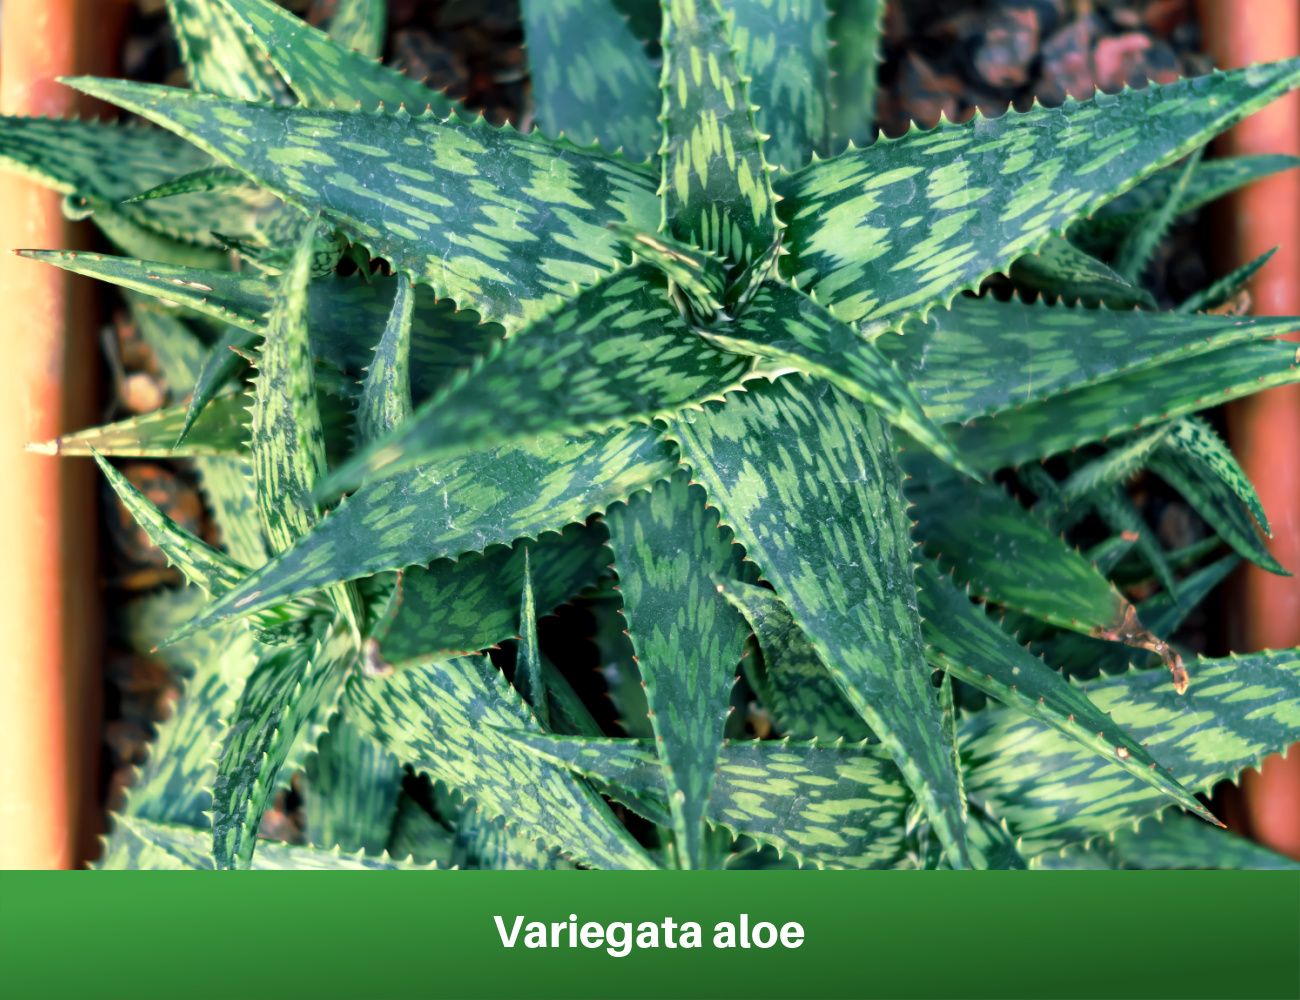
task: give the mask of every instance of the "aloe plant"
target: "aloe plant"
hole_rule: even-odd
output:
[[[1245,271],[1177,311],[1159,312],[1140,279],[1170,220],[1253,178],[1296,164],[1286,157],[1200,160],[1210,138],[1300,83],[1298,60],[870,140],[879,2],[731,0],[524,0],[537,129],[500,128],[373,59],[383,4],[340,0],[328,37],[269,0],[169,0],[192,89],[84,77],[64,81],[152,124],[3,119],[2,162],[66,194],[68,211],[94,219],[121,255],[22,249],[25,256],[122,286],[155,345],[167,368],[174,407],[34,446],[49,453],[95,455],[114,490],[190,584],[149,598],[127,616],[131,642],[164,655],[187,683],[107,840],[104,867],[877,867],[1227,866],[1284,863],[1224,833],[1196,795],[1300,738],[1300,650],[1186,661],[1167,637],[1234,563],[1219,547],[1283,573],[1264,547],[1265,512],[1229,450],[1197,411],[1300,377],[1294,346],[1274,339],[1300,323],[1198,313],[1233,295]],[[113,457],[193,458],[225,545],[214,548],[176,525],[111,466]],[[1167,551],[1122,487],[1144,469],[1180,492],[1217,535],[1189,551]],[[591,610],[612,709],[538,638],[537,619],[576,599]],[[263,810],[299,773],[309,845],[258,842]],[[1009,302],[976,293],[991,274],[1009,274],[1019,290]]]

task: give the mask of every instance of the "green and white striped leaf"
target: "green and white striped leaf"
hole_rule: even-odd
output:
[[[247,450],[249,435],[247,401],[241,393],[233,393],[214,400],[193,423],[183,443],[177,446],[177,438],[187,419],[188,407],[184,405],[159,410],[137,417],[63,436],[48,442],[29,444],[28,450],[50,455],[88,456],[95,452],[103,455],[123,457],[189,457],[207,455],[238,455]]]
[[[512,548],[492,547],[483,554],[467,554],[455,561],[440,559],[426,567],[412,566],[402,572],[399,595],[389,619],[375,630],[379,658],[393,665],[421,657],[480,651],[518,634],[518,615],[523,598],[524,544]],[[595,582],[611,562],[604,529],[570,524],[559,536],[547,532],[532,546],[531,576],[535,607],[544,615]]]
[[[522,598],[520,612],[519,634],[514,675],[514,686],[532,710],[543,727],[549,729],[549,699],[547,695],[542,655],[537,632],[537,614],[531,578],[529,551],[525,545]]]
[[[904,380],[896,364],[884,357],[872,342],[866,340],[811,299],[787,285],[771,281],[764,282],[738,322],[699,332],[705,339],[728,351],[767,358],[827,380],[846,394],[870,404],[886,418],[909,433],[946,462],[961,467],[960,458],[953,451],[944,431],[926,415],[915,392]]]
[[[524,22],[535,116],[538,127],[549,136],[563,135],[579,145],[598,143],[607,150],[621,149],[631,160],[646,160],[656,150],[660,141],[658,71],[647,56],[642,39],[635,35],[632,25],[611,0],[523,0],[520,7]]]
[[[983,472],[1018,465],[1197,412],[1276,386],[1300,382],[1300,364],[1295,363],[1295,347],[1279,340],[1241,344],[1205,355],[1184,359],[1026,406],[1014,414],[979,420],[952,433],[953,446],[967,464]]]
[[[194,459],[201,487],[224,545],[231,557],[242,566],[252,569],[260,568],[267,560],[267,549],[258,514],[254,491],[252,466],[245,458],[209,456]]]
[[[1300,60],[1291,60],[1112,95],[988,119],[980,115],[962,126],[947,123],[822,161],[776,183],[792,255],[785,270],[842,319],[877,329],[897,328],[907,319],[1000,271],[1155,171],[1175,161],[1263,105],[1300,84]]]
[[[410,360],[412,324],[416,295],[412,286],[399,279],[391,312],[367,375],[357,410],[357,440],[363,444],[370,444],[383,438],[411,416],[413,409],[411,390],[411,365]]]
[[[1135,286],[1105,264],[1058,236],[1048,238],[1036,252],[1017,258],[1011,265],[1009,275],[1017,284],[1071,303],[1082,300],[1091,303],[1103,302],[1112,309],[1129,309],[1141,305],[1155,307],[1155,300],[1148,291]]]
[[[385,679],[354,678],[348,686],[345,713],[399,759],[476,801],[489,820],[504,815],[509,826],[567,852],[577,861],[604,868],[654,868],[654,863],[589,787],[563,769],[547,765],[513,744],[497,727],[539,732],[541,727],[518,694],[486,657],[478,656],[411,665]]]
[[[1210,821],[1218,821],[1187,791],[1165,773],[1151,754],[1090,701],[1088,696],[1009,637],[927,560],[917,570],[917,590],[929,662],[947,673],[1015,709],[1050,726],[1169,796],[1174,802]]]
[[[1177,490],[1206,521],[1218,536],[1229,543],[1239,554],[1271,572],[1285,576],[1291,575],[1266,547],[1255,524],[1238,499],[1236,493],[1195,458],[1165,450],[1154,454],[1148,463],[1149,468]],[[1278,344],[1289,349],[1289,344]]]
[[[762,659],[748,655],[741,664],[750,685],[773,715],[779,733],[797,741],[817,740],[827,744],[842,739],[854,744],[872,738],[871,731],[840,690],[786,606],[772,590],[733,580],[716,580],[723,596],[743,614],[753,629],[762,652]]]
[[[224,599],[211,605],[189,628],[205,628],[234,615],[241,615],[284,601],[280,594],[306,594],[341,581],[460,555],[562,529],[670,475],[678,464],[673,448],[660,442],[656,431],[640,426],[582,438],[545,438],[398,475],[369,485],[347,499],[296,546],[279,555]]]
[[[369,855],[382,854],[387,848],[397,813],[398,796],[401,792],[403,771],[398,760],[361,732],[355,724],[341,716],[335,716],[313,755],[307,759],[302,793],[307,835],[311,844],[327,849],[338,847],[347,855],[362,849]]]
[[[317,109],[362,107],[369,112],[382,104],[395,110],[403,104],[416,115],[428,109],[443,119],[459,106],[440,93],[365,54],[335,40],[271,0],[217,0],[213,5],[222,5],[275,66],[304,107]]]
[[[1169,450],[1176,452],[1200,471],[1202,479],[1216,478],[1231,490],[1251,514],[1266,533],[1270,533],[1269,522],[1260,499],[1249,479],[1228,446],[1213,428],[1203,418],[1194,417],[1181,420],[1174,424],[1166,443]]]
[[[691,486],[685,471],[611,509],[606,516],[629,632],[640,665],[672,816],[679,865],[693,870],[703,866],[704,823],[734,684],[749,629],[740,614],[718,594],[713,577],[742,579],[744,551],[732,543],[732,532],[719,529],[717,510],[706,506],[705,490]]]
[[[1201,792],[1292,743],[1300,723],[1300,652],[1289,650],[1216,659],[1199,659],[1189,667],[1193,683],[1186,694],[1178,695],[1163,670],[1137,670],[1087,683],[1088,699],[1149,748],[1153,756],[1172,769],[1168,772],[1190,791]],[[1015,835],[1023,838],[1022,852],[1027,858],[1111,833],[1166,808],[1168,798],[1054,730],[1009,709],[996,708],[966,716],[961,727],[967,792],[997,818],[1006,819]]]
[[[732,37],[738,74],[745,81],[748,100],[755,106],[754,123],[763,140],[763,156],[767,163],[791,172],[806,166],[814,156],[826,157],[830,152],[830,49],[827,35],[829,14],[825,0],[800,0],[794,3],[765,0],[720,0],[723,8],[732,18]]]
[[[955,866],[968,867],[963,835],[965,820],[956,776],[942,739],[940,713],[923,654],[912,579],[912,551],[898,471],[889,437],[876,413],[827,384],[789,377],[727,397],[726,406],[712,405],[674,421],[669,434],[681,443],[683,458],[764,575],[774,586],[842,691],[881,740],[923,804]]]
[[[1035,869],[1064,870],[1081,868],[1178,870],[1183,869],[1254,870],[1279,870],[1300,871],[1300,863],[1224,829],[1219,829],[1182,814],[1166,813],[1140,822],[1133,828],[1119,828],[1107,839],[1034,859]]]
[[[731,26],[717,0],[671,0],[663,5],[664,70],[662,75],[664,140],[660,150],[662,164],[663,232],[743,266],[775,242],[778,225],[774,209],[775,201],[744,79],[739,71]]]
[[[570,434],[603,430],[637,420],[643,421],[712,398],[739,386],[752,369],[752,362],[716,349],[696,336],[680,318],[665,294],[663,280],[650,265],[639,265],[610,277],[575,297],[565,309],[503,341],[480,364],[426,403],[409,421],[331,475],[321,491],[328,496],[374,479],[540,435]]]
[[[280,770],[303,727],[311,721],[318,702],[328,698],[327,691],[340,685],[354,656],[349,637],[342,632],[322,642],[305,642],[277,648],[261,658],[248,678],[225,735],[212,794],[212,848],[217,868],[249,868],[255,848],[257,831]]]
[[[192,87],[197,91],[250,100],[287,103],[291,100],[284,82],[258,50],[249,36],[218,0],[166,0],[171,23]]]
[[[880,48],[886,0],[834,0],[829,5],[832,11],[828,26],[829,39],[833,44],[830,50],[831,129],[833,138],[833,152],[840,153],[849,142],[863,147],[875,139],[875,101],[881,57]]]
[[[962,422],[1046,402],[1053,397],[1148,370],[1167,366],[1232,345],[1287,333],[1300,327],[1300,319],[1191,316],[1024,303],[1016,299],[1004,304],[989,296],[978,299],[960,296],[946,309],[933,309],[926,320],[908,322],[902,336],[879,336],[873,343],[899,367],[920,398],[927,414],[939,422]],[[1195,370],[1198,378],[1211,368]]]
[[[323,22],[321,28],[334,40],[345,48],[358,50],[361,54],[374,59],[382,58],[388,20],[388,9],[387,0],[336,0],[330,17]]]
[[[117,818],[113,837],[120,848],[96,866],[101,870],[212,870],[215,866],[209,850],[209,832],[196,827],[159,823],[133,818]],[[359,852],[354,855],[264,840],[250,866],[252,870],[387,870],[422,869],[424,865],[395,860],[387,855],[371,857]]]
[[[717,776],[708,810],[708,822],[826,868],[882,868],[892,866],[902,853],[903,814],[910,798],[899,771],[882,749],[858,744],[819,745],[784,741],[727,741],[720,750]],[[510,739],[545,760],[651,800],[665,798],[666,787],[653,740],[568,738],[510,731]]]
[[[670,279],[669,293],[680,310],[698,324],[711,324],[718,319],[723,310],[727,287],[727,268],[722,260],[710,253],[678,242],[664,235],[639,233],[625,227],[611,226],[611,230],[642,260],[651,265]]]
[[[73,85],[169,127],[287,200],[322,215],[348,237],[416,281],[514,332],[555,310],[574,287],[592,285],[627,257],[606,225],[622,222],[640,231],[656,231],[660,214],[651,177],[624,161],[510,129],[406,114],[276,108],[214,99],[178,90],[81,77]]]

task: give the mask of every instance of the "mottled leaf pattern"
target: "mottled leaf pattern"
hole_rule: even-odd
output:
[[[623,258],[608,223],[624,223],[644,232],[657,230],[660,213],[650,176],[624,162],[531,134],[421,115],[275,108],[213,99],[165,88],[81,78],[76,86],[169,127],[288,200],[320,212],[350,239],[437,292],[514,331],[554,310],[577,284],[591,285]]]
[[[574,859],[605,868],[651,868],[655,866],[595,793],[565,770],[542,763],[511,742],[497,727],[541,731],[523,701],[486,657],[475,656],[409,666],[387,679],[353,679],[348,688],[346,712],[362,729],[401,760],[475,799],[490,819],[503,814],[509,824],[571,854]]]
[[[337,847],[347,854],[363,849],[367,855],[380,855],[387,847],[396,816],[402,776],[400,762],[358,729],[357,725],[337,715],[307,763],[302,794],[308,839],[313,845],[327,849]]]
[[[662,162],[663,230],[680,240],[740,264],[747,263],[774,241],[778,227],[774,210],[775,200],[744,81],[738,69],[731,27],[717,0],[671,0],[663,6],[664,71],[662,76],[664,141],[660,150]]]
[[[1090,303],[1104,302],[1112,309],[1134,308],[1139,305],[1155,306],[1151,293],[1137,287],[1105,264],[1058,236],[1048,238],[1036,252],[1019,258],[1010,266],[1009,276],[1018,284],[1070,303],[1084,300]]]
[[[765,577],[773,582],[843,692],[878,736],[924,804],[955,865],[966,866],[963,805],[941,735],[939,710],[923,654],[912,580],[912,554],[900,485],[901,479],[884,426],[875,413],[826,384],[787,378],[729,397],[724,408],[710,405],[675,422],[670,432],[682,445],[683,457]]]
[[[611,0],[522,0],[522,8],[537,126],[550,137],[562,134],[581,146],[599,142],[607,150],[621,149],[633,160],[645,160],[656,150],[662,130],[657,120],[661,101],[658,85],[658,70],[646,56],[642,40],[635,35],[632,26]]]
[[[1265,532],[1269,533],[1269,522],[1257,493],[1227,444],[1207,422],[1200,418],[1192,417],[1176,422],[1166,442],[1168,448],[1181,455],[1202,472],[1202,478],[1216,478],[1229,488],[1247,508]]]
[[[1257,764],[1263,756],[1291,743],[1300,721],[1300,654],[1292,650],[1196,661],[1189,668],[1193,681],[1186,695],[1176,694],[1165,670],[1137,670],[1086,684],[1088,698],[1148,748],[1183,786],[1194,792],[1207,791],[1215,782]],[[1167,806],[1167,797],[1050,728],[1007,708],[978,712],[962,720],[962,746],[968,793],[1023,838],[1022,852],[1028,857],[1075,844],[1125,827]]]
[[[187,419],[188,406],[172,407],[61,437],[49,442],[28,445],[29,450],[51,455],[91,455],[93,450],[104,455],[127,457],[188,457],[206,455],[236,455],[246,450],[249,438],[247,400],[240,394],[236,393],[215,399],[194,422],[183,444],[177,447],[177,438]]]
[[[883,354],[895,362],[919,396],[928,415],[941,422],[960,422],[1024,407],[1092,385],[1155,368],[1169,368],[1179,361],[1235,344],[1290,332],[1300,326],[1295,318],[1184,317],[1165,314],[997,301],[991,297],[977,299],[961,296],[947,310],[933,309],[926,320],[907,323],[903,336],[882,336],[873,341]],[[1199,378],[1214,367],[1195,370]],[[1000,359],[997,366],[988,366],[988,358]],[[1101,407],[1100,420],[1110,414]]]
[[[381,439],[410,417],[413,408],[410,382],[411,366],[410,362],[411,328],[415,302],[415,292],[411,286],[399,279],[391,312],[367,375],[357,412],[357,436],[360,443],[371,443]]]
[[[714,330],[702,331],[702,336],[728,350],[761,356],[826,379],[847,394],[868,403],[950,464],[961,465],[944,432],[925,413],[914,391],[904,380],[897,367],[872,344],[805,295],[784,284],[770,281],[763,283],[740,321]]]
[[[722,0],[722,8],[733,17],[732,38],[739,77],[747,79],[746,92],[755,109],[754,122],[763,137],[763,157],[770,164],[792,172],[806,165],[814,155],[826,157],[830,152],[828,9],[824,0]]]
[[[416,115],[427,108],[440,117],[447,117],[457,106],[442,94],[335,40],[271,0],[218,0],[213,6],[223,5],[264,52],[305,107],[327,109],[334,105],[350,109],[357,104],[369,111],[382,104],[395,110],[403,104]]]
[[[388,19],[387,0],[337,0],[332,15],[321,25],[330,37],[346,48],[354,49],[367,56],[377,59],[382,58]]]
[[[266,543],[261,528],[253,485],[252,465],[243,457],[196,457],[195,465],[203,492],[221,536],[221,541],[232,558],[242,566],[252,569],[259,568],[267,559]]]
[[[1232,832],[1214,827],[1183,814],[1167,813],[1139,822],[1135,828],[1119,828],[1109,838],[1096,841],[1086,847],[1075,847],[1055,855],[1047,854],[1035,860],[1035,868],[1050,870],[1087,869],[1218,869],[1283,870],[1300,871],[1300,863],[1270,850]]]
[[[872,734],[855,709],[847,701],[789,611],[773,591],[738,581],[720,580],[721,594],[746,617],[754,631],[762,652],[761,660],[749,655],[741,664],[751,685],[774,715],[779,733],[795,740],[815,739],[828,743],[841,738],[855,743],[870,739]]]
[[[137,870],[212,870],[215,866],[209,850],[208,830],[194,827],[159,823],[133,818],[118,818],[113,838],[119,849],[97,866],[102,870],[126,869]],[[274,842],[263,842],[250,865],[252,870],[394,870],[423,868],[423,865],[396,860],[387,856],[369,857],[360,852],[350,856],[341,852]]]
[[[389,620],[376,631],[379,657],[395,665],[421,656],[479,651],[516,635],[521,603],[525,544],[511,548],[495,547],[485,553],[465,555],[456,561],[438,559],[426,568],[414,565],[402,572],[399,595]],[[612,561],[603,528],[569,525],[561,535],[544,534],[538,542],[530,545],[534,604],[542,615],[594,582]]]
[[[223,619],[282,602],[284,595],[309,593],[335,582],[451,557],[551,531],[587,517],[671,474],[678,464],[672,449],[659,441],[655,430],[636,427],[592,437],[541,439],[381,480],[349,497],[296,546],[279,556],[221,601],[214,603],[193,627],[206,627]]]
[[[1300,382],[1300,366],[1295,361],[1295,348],[1284,342],[1265,341],[1239,345],[1205,355],[1185,359],[1025,406],[1016,414],[978,420],[952,434],[954,446],[964,461],[976,469],[989,471],[1008,465],[1017,465],[1161,422],[1185,416],[1275,386]]]
[[[708,814],[709,822],[827,868],[877,868],[893,866],[902,852],[902,816],[908,801],[906,786],[889,756],[876,747],[847,744],[824,746],[777,741],[744,741],[724,743],[719,753],[718,768]],[[575,739],[511,731],[509,738],[541,758],[648,798],[664,798],[666,788],[652,740]]]
[[[874,122],[878,72],[881,60],[880,47],[886,0],[834,0],[829,5],[832,11],[828,28],[830,40],[834,43],[830,50],[831,88],[831,107],[830,118],[835,152],[840,153],[848,142],[864,147],[876,137]]]
[[[1052,727],[1168,795],[1175,802],[1207,819],[1213,818],[1197,800],[1164,772],[1150,753],[1093,705],[1085,694],[1014,641],[941,574],[932,562],[924,561],[917,572],[917,589],[929,661],[955,678]]]
[[[1113,95],[989,119],[979,116],[964,125],[946,123],[815,164],[776,185],[793,255],[785,270],[843,320],[887,329],[1001,270],[1149,174],[1174,161],[1300,82],[1300,61],[1292,60]]]
[[[666,299],[662,281],[651,266],[640,265],[605,280],[575,297],[569,307],[502,342],[481,364],[433,398],[395,432],[331,475],[324,488],[331,495],[370,480],[534,436],[596,431],[669,412],[738,387],[753,367],[749,361],[713,348],[689,330]]]
[[[218,0],[167,0],[168,14],[193,88],[198,91],[251,100],[286,102],[290,99],[283,81],[254,45],[252,40]]]
[[[684,869],[702,867],[704,824],[733,686],[748,630],[742,617],[717,592],[713,577],[742,578],[743,550],[732,544],[730,531],[718,530],[717,511],[706,506],[705,492],[681,473],[611,509],[606,516],[630,635],[641,669],[673,819],[678,861]]]

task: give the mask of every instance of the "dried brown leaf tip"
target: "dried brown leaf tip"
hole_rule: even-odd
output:
[[[1175,690],[1180,695],[1186,693],[1189,683],[1189,676],[1180,655],[1168,644],[1151,633],[1139,620],[1134,606],[1125,601],[1118,622],[1110,628],[1098,628],[1093,631],[1095,637],[1110,641],[1120,642],[1136,648],[1146,649],[1160,656],[1165,665],[1170,669]]]

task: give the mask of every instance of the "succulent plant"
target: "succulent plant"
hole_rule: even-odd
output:
[[[1222,830],[1197,795],[1300,738],[1300,650],[1185,661],[1166,638],[1241,556],[1281,573],[1261,539],[1266,513],[1225,443],[1196,412],[1299,377],[1290,319],[1246,319],[1221,308],[1249,274],[1238,272],[1173,311],[1159,311],[1140,280],[1171,220],[1252,179],[1296,164],[1283,156],[1201,161],[1211,137],[1300,83],[1300,62],[1278,63],[870,140],[879,0],[802,0],[523,0],[537,129],[499,127],[373,59],[383,3],[339,0],[331,38],[269,0],[167,0],[193,84],[189,90],[89,77],[65,82],[153,124],[3,119],[2,162],[66,193],[68,212],[91,217],[124,255],[23,250],[25,256],[120,285],[165,368],[174,406],[36,446],[53,454],[94,455],[117,494],[190,585],[151,596],[128,614],[132,642],[160,653],[188,680],[108,838],[102,866],[885,867],[1253,866],[1288,863]],[[174,523],[111,465],[119,456],[193,457],[224,544],[211,546]],[[1123,486],[1141,471],[1177,490],[1215,534],[1169,551]],[[588,610],[609,695],[538,639],[537,619],[576,599]],[[299,772],[309,847],[256,839],[271,796]],[[993,274],[1009,274],[1013,295],[978,294]]]

